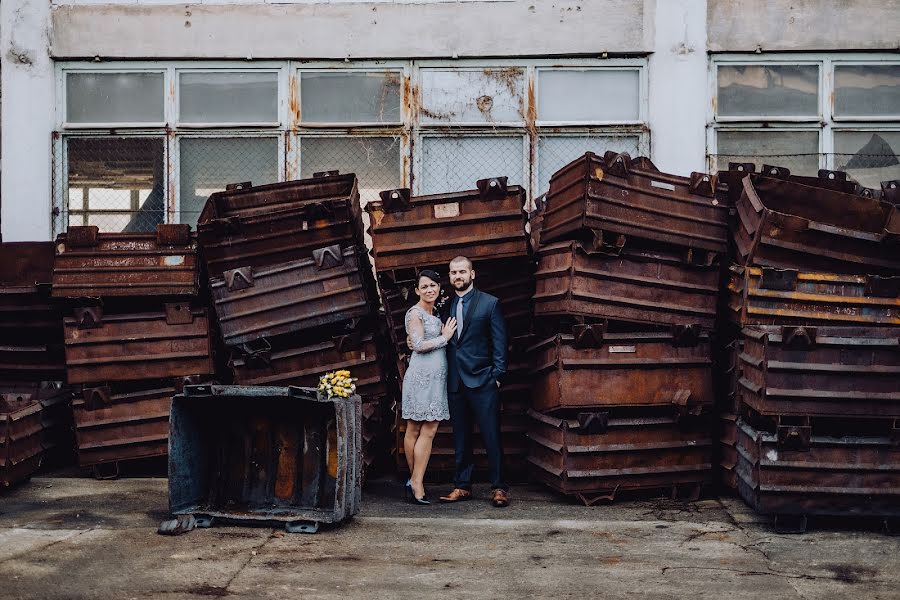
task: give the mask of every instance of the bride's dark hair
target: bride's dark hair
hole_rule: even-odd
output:
[[[420,271],[417,277],[416,282],[416,287],[419,287],[422,277],[427,278],[433,281],[438,284],[440,284],[440,275],[436,272],[429,269],[425,269]]]

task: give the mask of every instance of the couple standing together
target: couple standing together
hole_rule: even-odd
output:
[[[402,399],[402,417],[407,420],[404,449],[411,475],[406,491],[415,504],[429,504],[423,482],[435,435],[441,421],[449,419],[452,425],[455,457],[454,490],[439,499],[443,502],[454,502],[472,499],[471,483],[474,466],[472,438],[473,422],[478,424],[487,454],[492,491],[491,502],[496,507],[508,506],[509,501],[508,488],[502,478],[502,453],[499,418],[499,385],[507,367],[507,342],[506,327],[497,298],[474,288],[475,271],[469,258],[458,256],[449,263],[449,278],[455,294],[440,313],[435,313],[435,303],[440,295],[440,277],[435,271],[422,270],[417,277],[415,292],[420,300],[406,312],[405,326],[412,354],[403,380]]]

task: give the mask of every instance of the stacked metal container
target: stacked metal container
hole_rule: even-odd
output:
[[[79,465],[92,468],[96,477],[117,476],[121,462],[167,455],[169,410],[172,396],[186,383],[206,381],[215,374],[209,316],[201,295],[196,239],[187,225],[158,225],[156,233],[100,233],[95,226],[71,227],[57,238],[52,287],[52,297],[69,301],[68,315],[63,319],[67,383],[78,386],[74,408]]]
[[[521,338],[530,332],[534,283],[534,265],[526,229],[525,192],[522,187],[508,184],[506,176],[476,181],[475,189],[450,193],[411,197],[409,189],[388,190],[380,194],[381,200],[365,206],[370,218],[374,260],[382,302],[385,308],[390,336],[397,353],[397,370],[401,380],[409,353],[404,325],[405,313],[417,300],[414,290],[417,274],[424,269],[431,269],[443,275],[442,288],[446,295],[439,302],[448,302],[452,292],[447,275],[450,260],[462,254],[473,262],[476,288],[498,297],[506,323],[510,346],[508,371],[500,388],[501,408],[501,433],[507,478],[511,481],[521,480],[526,476],[525,455],[526,412],[530,405],[529,377],[524,350],[527,344]],[[455,468],[451,423],[441,424],[434,442],[428,475],[436,481],[450,481]],[[403,448],[405,429],[398,404],[395,408],[397,465],[401,471],[407,468]],[[474,436],[476,470],[487,471],[487,458],[478,434]]]
[[[553,175],[548,193],[531,224],[537,244],[538,267],[534,304],[536,332],[543,335],[530,352],[535,379],[529,457],[536,477],[558,491],[576,496],[588,505],[636,489],[665,489],[680,497],[695,498],[711,475],[712,440],[711,409],[714,400],[711,358],[711,334],[716,321],[721,257],[727,248],[728,207],[720,203],[716,177],[698,172],[687,178],[662,173],[646,158],[608,152],[604,157],[587,153]]]
[[[364,459],[368,467],[389,448],[386,412],[391,385],[384,366],[386,345],[381,343],[374,278],[364,244],[362,216],[356,175],[327,172],[308,179],[254,187],[248,183],[235,185],[210,196],[198,221],[198,233],[202,256],[209,274],[209,288],[216,314],[219,333],[230,359],[229,364],[235,384],[250,386],[316,386],[321,374],[347,368],[356,379],[363,404]]]
[[[0,243],[0,489],[28,478],[44,463],[70,457],[73,445],[71,431],[71,390],[64,384],[65,376],[61,307],[50,298],[50,285],[54,255],[54,244],[50,242]]]
[[[728,304],[730,320],[739,330],[735,337],[735,392],[737,416],[734,427],[737,491],[753,508],[775,516],[776,527],[783,531],[804,531],[808,515],[863,515],[883,518],[894,528],[900,513],[900,236],[900,212],[896,206],[877,197],[887,195],[859,188],[841,173],[821,171],[818,178],[793,178],[786,169],[764,166],[762,173],[754,173],[753,165],[733,165],[729,185],[740,190],[734,229],[737,264],[731,266]]]

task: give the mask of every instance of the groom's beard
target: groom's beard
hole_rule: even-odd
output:
[[[462,291],[467,290],[472,284],[472,278],[468,278],[464,280],[455,280],[452,284],[455,290]]]

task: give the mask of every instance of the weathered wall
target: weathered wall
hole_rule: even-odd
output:
[[[335,58],[450,57],[573,54],[597,55],[603,52],[646,52],[652,50],[652,40],[646,35],[644,0],[518,0],[510,2],[344,3],[185,5],[62,5],[53,10],[52,49],[55,58],[109,57],[114,58]]]
[[[708,49],[713,52],[730,51],[781,51],[830,50],[900,50],[900,0],[766,0],[762,2],[749,2],[745,0],[708,0],[708,20],[709,26]]]

